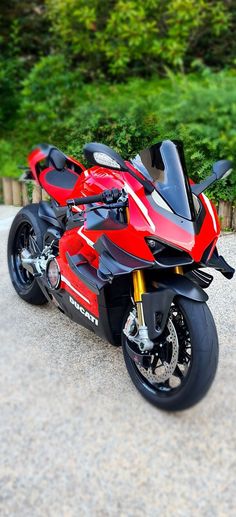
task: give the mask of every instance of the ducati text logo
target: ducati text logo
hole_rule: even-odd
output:
[[[97,326],[98,326],[98,322],[97,318],[96,318],[91,314],[82,306],[77,302],[70,296],[69,295],[69,300],[71,304],[75,306],[76,309],[80,311],[80,313],[88,319]]]

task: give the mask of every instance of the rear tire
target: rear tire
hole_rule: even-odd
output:
[[[134,384],[140,393],[152,404],[161,409],[169,411],[177,411],[187,409],[194,405],[202,399],[210,388],[216,373],[218,361],[218,339],[215,324],[211,313],[206,303],[196,302],[183,297],[179,297],[174,300],[175,305],[181,313],[187,331],[188,343],[191,343],[191,351],[186,357],[190,356],[187,372],[183,377],[180,385],[176,388],[168,387],[168,382],[170,385],[170,378],[166,383],[150,382],[141,372],[137,365],[127,352],[127,343],[132,344],[128,340],[124,333],[122,333],[122,342],[124,357],[127,369]],[[179,342],[179,350],[178,363],[180,368],[184,367],[180,360],[180,354],[184,358],[183,349],[183,345],[186,341],[181,342],[181,329],[175,326]],[[124,323],[126,322],[130,309],[125,318]]]
[[[39,218],[38,213],[39,204],[32,204],[22,208],[14,219],[9,233],[7,253],[8,257],[8,267],[12,283],[18,295],[25,301],[34,305],[41,305],[47,303],[47,299],[44,295],[36,279],[21,266],[20,261],[20,248],[27,247],[29,236],[33,238],[40,253],[43,248],[43,238],[48,226],[44,221]]]

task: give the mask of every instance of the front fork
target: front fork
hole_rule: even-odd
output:
[[[146,284],[145,280],[144,271],[142,270],[136,270],[132,272],[133,278],[134,301],[136,306],[138,322],[140,326],[144,326],[145,325],[143,309],[142,300],[142,296],[146,291]],[[174,269],[174,273],[183,275],[183,268],[180,266],[176,266]],[[159,287],[156,281],[155,283],[155,287]]]
[[[136,308],[136,314],[132,311],[129,316],[125,325],[123,332],[128,337],[129,341],[134,342],[139,348],[141,352],[147,352],[152,350],[154,345],[153,341],[150,340],[148,332],[148,328],[145,322],[143,306],[142,297],[146,292],[146,286],[144,272],[143,270],[137,270],[132,272],[133,284],[133,295],[134,301]],[[179,268],[175,268],[175,273],[180,274],[182,273],[182,269],[178,267]],[[135,335],[134,333],[135,323],[135,319],[138,326]],[[155,284],[155,288],[159,286],[153,282],[153,286]]]
[[[135,304],[136,308],[136,314],[132,311],[129,316],[124,329],[124,332],[130,341],[132,341],[137,344],[141,352],[152,350],[154,344],[150,340],[148,336],[148,330],[145,324],[143,309],[142,296],[146,291],[146,288],[144,274],[142,270],[133,271],[133,277],[134,299]],[[138,326],[135,336],[133,333],[135,323],[135,319]]]
[[[134,297],[134,301],[136,306],[137,314],[137,318],[140,326],[142,326],[145,324],[144,319],[142,300],[142,296],[146,291],[146,285],[144,276],[144,272],[141,270],[136,270],[134,271],[133,272],[133,279]]]

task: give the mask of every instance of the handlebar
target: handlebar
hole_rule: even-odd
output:
[[[98,202],[103,202],[109,204],[116,202],[118,200],[122,193],[122,191],[116,188],[110,190],[106,190],[100,194],[91,196],[88,196],[80,198],[71,199],[67,200],[67,204],[68,206],[79,205],[83,205]]]

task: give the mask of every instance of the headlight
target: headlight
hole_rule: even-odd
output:
[[[185,265],[190,264],[194,261],[188,253],[181,249],[162,242],[152,237],[149,237],[145,239],[150,250],[154,256],[157,264],[162,267],[173,267],[179,265]]]
[[[197,216],[201,208],[201,204],[199,198],[194,194],[192,194],[194,208]]]

